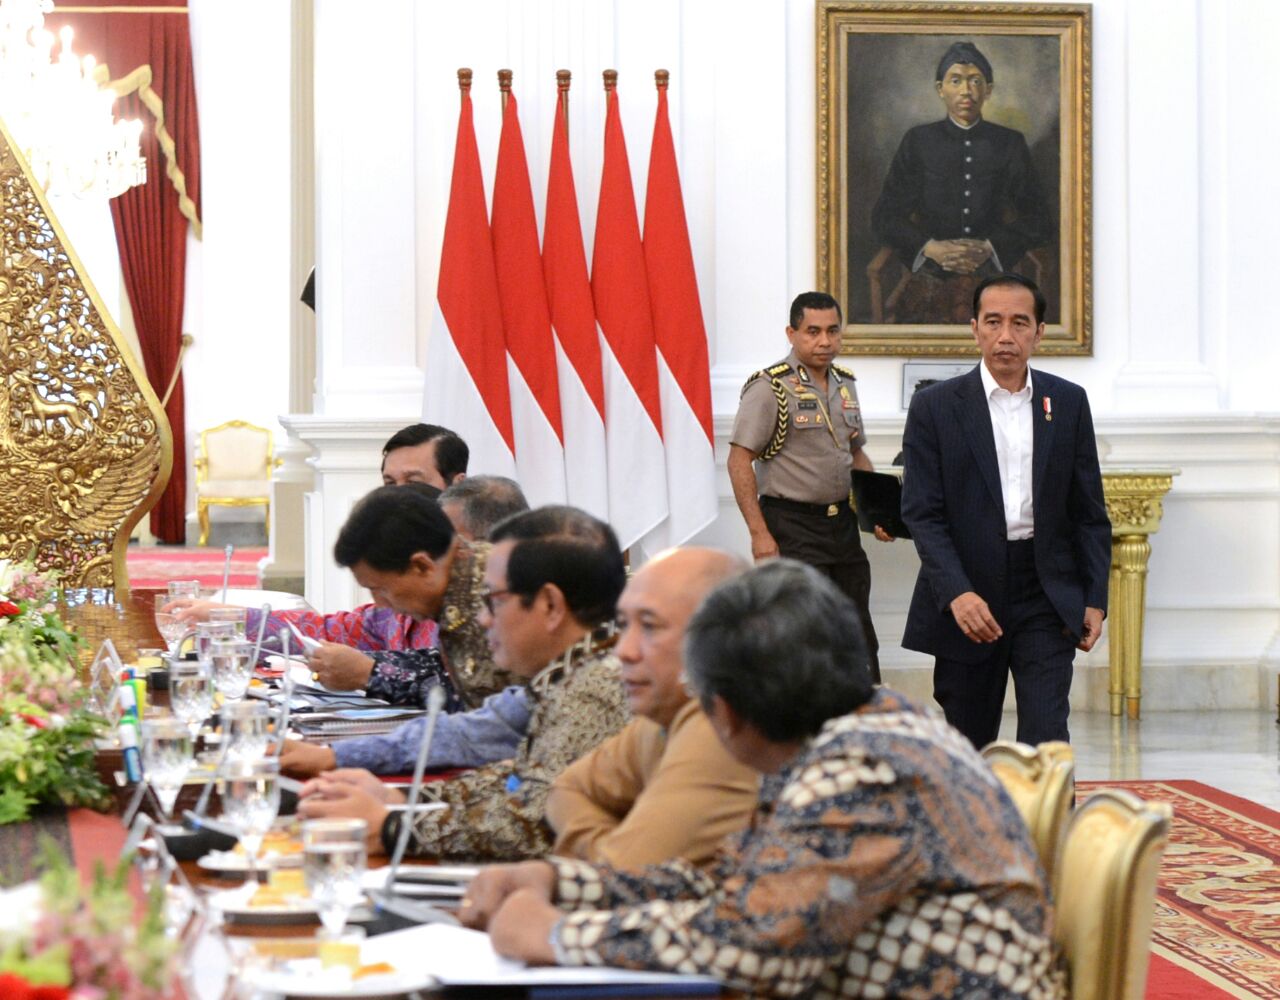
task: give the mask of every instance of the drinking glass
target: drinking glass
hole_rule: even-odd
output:
[[[169,680],[170,706],[174,715],[187,725],[194,741],[198,736],[200,729],[212,713],[215,691],[210,660],[187,661],[175,660],[170,665]]]
[[[234,623],[223,621],[218,622],[206,620],[195,623],[195,647],[198,659],[208,658],[210,654],[210,643],[214,637],[223,637],[236,638]]]
[[[229,702],[237,701],[244,697],[253,674],[253,648],[250,643],[228,635],[217,635],[210,640],[209,657],[212,664],[213,678],[217,690]]]
[[[176,600],[182,598],[199,599],[201,595],[201,586],[198,580],[189,581],[168,581],[167,590],[169,600]]]
[[[226,704],[221,711],[224,738],[228,758],[250,761],[262,759],[266,754],[270,740],[271,714],[267,706],[258,702],[242,701]]]
[[[141,728],[142,743],[141,754],[144,778],[150,784],[160,803],[165,824],[169,821],[178,795],[193,762],[194,742],[189,727],[179,719],[172,716],[154,716],[144,719]]]
[[[219,608],[211,608],[206,611],[206,620],[210,622],[228,622],[232,624],[236,636],[241,639],[246,638],[247,609],[240,607],[223,607]]]
[[[170,657],[176,650],[176,646],[186,632],[188,627],[186,623],[179,621],[175,613],[161,610],[174,599],[168,594],[156,594],[154,604],[155,621],[157,629],[167,645]]]
[[[352,908],[360,903],[363,897],[361,884],[367,861],[366,850],[367,825],[363,819],[332,818],[307,821],[301,825],[304,850],[304,877],[312,898],[316,901],[325,934],[332,938],[341,934]]]
[[[222,772],[222,796],[223,816],[238,832],[249,860],[249,875],[247,881],[257,882],[257,860],[263,839],[275,820],[279,807],[279,763],[278,758],[270,757],[257,760],[227,759]]]

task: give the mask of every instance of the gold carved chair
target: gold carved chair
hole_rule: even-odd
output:
[[[272,470],[281,463],[273,457],[273,443],[271,430],[240,420],[231,420],[201,432],[195,466],[197,477],[197,511],[200,528],[199,545],[207,545],[210,528],[209,508],[216,505],[237,507],[260,506],[264,507],[268,537],[270,521],[270,480]]]
[[[1009,741],[997,741],[984,748],[982,754],[1009,794],[1025,820],[1047,876],[1052,881],[1064,832],[1074,799],[1074,758],[1070,745],[1064,742],[1047,742],[1036,747]]]
[[[1066,959],[1072,1000],[1143,1000],[1154,914],[1158,868],[1169,834],[1173,809],[1165,803],[1146,803],[1124,790],[1103,789],[1091,795],[1076,811],[1066,832],[1053,882],[1055,906],[1055,942]]]

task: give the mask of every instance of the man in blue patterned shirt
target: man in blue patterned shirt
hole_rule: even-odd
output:
[[[713,590],[687,627],[686,664],[690,684],[722,742],[736,758],[765,774],[757,810],[747,831],[727,838],[706,873],[678,860],[630,873],[563,858],[488,869],[474,881],[460,907],[464,922],[489,929],[498,953],[530,962],[612,966],[713,975],[750,995],[795,996],[1054,998],[1063,987],[1053,959],[1050,912],[1043,874],[1019,812],[970,742],[940,719],[885,688],[872,689],[855,607],[816,571],[793,561],[777,559]]]

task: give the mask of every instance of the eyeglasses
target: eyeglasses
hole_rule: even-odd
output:
[[[509,589],[503,589],[499,590],[490,590],[480,595],[487,612],[491,615],[495,614],[495,599],[510,596],[513,592]]]

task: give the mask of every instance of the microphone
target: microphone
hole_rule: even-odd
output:
[[[418,802],[422,787],[424,773],[438,717],[445,703],[445,694],[442,686],[436,685],[429,691],[425,729],[408,792],[406,809],[401,818],[397,841],[388,865],[385,887],[377,896],[379,908],[418,923],[443,923],[458,926],[459,922],[455,918],[433,906],[415,900],[397,899],[393,893],[398,871],[407,849],[412,821],[419,807]]]

